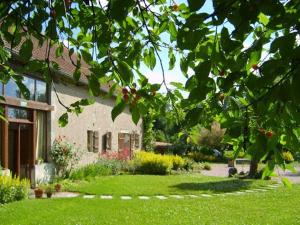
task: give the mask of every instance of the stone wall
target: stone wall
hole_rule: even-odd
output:
[[[51,96],[51,105],[54,105],[55,109],[51,113],[51,135],[50,140],[51,144],[57,136],[65,136],[69,142],[73,143],[84,151],[86,152],[81,163],[86,164],[95,160],[99,154],[90,152],[87,151],[87,130],[99,131],[99,151],[103,151],[103,136],[108,132],[112,132],[112,151],[118,151],[118,132],[137,132],[140,136],[139,144],[141,149],[142,141],[142,120],[139,121],[138,125],[134,124],[131,119],[131,115],[127,109],[115,119],[114,123],[111,118],[111,111],[114,105],[114,98],[108,99],[96,98],[96,102],[92,105],[84,107],[84,111],[78,116],[69,114],[69,122],[67,126],[63,128],[59,127],[58,122],[59,117],[66,111],[63,106],[59,104],[58,100],[52,87]],[[72,103],[88,96],[88,89],[84,86],[77,86],[72,84],[60,83],[62,82],[54,84],[60,99],[66,106]]]

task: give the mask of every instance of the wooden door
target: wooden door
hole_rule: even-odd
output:
[[[118,136],[118,150],[120,154],[125,158],[123,159],[130,159],[131,157],[131,141],[130,134],[128,133],[119,133]]]
[[[12,171],[13,175],[19,176],[22,178],[30,178],[31,162],[31,153],[33,149],[33,131],[32,124],[28,124],[16,123],[14,122],[9,124],[8,141],[8,146],[9,152],[8,157],[9,161],[8,168]]]

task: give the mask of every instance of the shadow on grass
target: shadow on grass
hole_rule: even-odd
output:
[[[229,180],[213,182],[208,182],[200,183],[196,182],[190,183],[181,183],[177,185],[172,186],[170,187],[178,190],[193,191],[209,191],[217,193],[226,192],[231,192],[245,189],[249,189],[249,188],[252,183],[252,181],[248,180],[238,180],[232,179],[234,180]]]

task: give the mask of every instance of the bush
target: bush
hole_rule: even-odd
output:
[[[185,161],[183,158],[177,155],[169,155],[170,159],[172,162],[172,168],[173,170],[184,169]]]
[[[148,174],[161,175],[170,174],[173,164],[172,160],[169,156],[165,156],[149,152],[148,152],[141,151],[136,153],[133,159],[130,163],[132,167],[133,172],[144,174]]]
[[[213,155],[208,155],[201,152],[190,152],[189,154],[188,152],[188,157],[195,161],[196,162],[202,162],[204,161],[213,162],[217,161],[217,158]]]
[[[80,154],[79,149],[75,148],[75,146],[65,141],[60,137],[59,136],[53,143],[50,153],[50,155],[56,167],[56,171],[57,175],[63,177],[63,178],[67,177],[73,168],[78,162],[80,158]]]
[[[291,152],[289,151],[284,151],[282,154],[282,156],[285,162],[290,163],[294,161],[294,158]]]
[[[202,163],[201,167],[202,167],[203,170],[211,170],[211,166],[207,163]]]
[[[69,178],[73,180],[80,180],[87,179],[100,176],[104,176],[120,174],[123,171],[127,170],[127,163],[124,161],[115,160],[111,159],[101,159],[96,163],[90,164],[72,171]]]
[[[227,159],[234,159],[234,155],[235,155],[234,151],[224,151],[224,153],[223,157]],[[242,151],[241,150],[238,154],[237,158],[244,158],[246,154]]]
[[[195,169],[194,168],[194,161],[188,158],[185,158],[184,160],[184,164],[183,168],[188,171]]]
[[[29,180],[25,179],[20,180],[19,178],[14,178],[10,175],[8,176],[0,176],[0,204],[3,204],[15,201],[18,201],[23,199],[28,198],[30,184]]]

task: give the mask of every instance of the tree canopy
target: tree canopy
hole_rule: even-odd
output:
[[[80,68],[83,59],[89,66],[90,74],[87,75],[89,91],[93,96],[100,96],[100,86],[108,82],[112,82],[110,94],[120,89],[112,115],[114,120],[128,105],[132,114],[132,118],[135,123],[148,112],[150,108],[159,108],[165,99],[174,107],[184,111],[185,117],[177,120],[187,130],[200,122],[207,125],[214,120],[218,120],[227,131],[226,141],[232,144],[236,151],[243,148],[250,152],[255,160],[269,159],[267,175],[277,163],[286,168],[281,156],[283,150],[299,151],[300,93],[298,89],[300,85],[300,49],[299,45],[300,23],[300,2],[291,0],[227,0],[188,0],[182,3],[177,3],[173,0],[111,0],[107,2],[99,0],[21,0],[7,1],[0,2],[0,79],[4,83],[13,78],[26,97],[26,90],[21,79],[10,65],[13,49],[19,45],[19,56],[26,70],[40,73],[50,83],[53,79],[53,71],[59,70],[58,65],[49,59],[46,53],[44,61],[31,58],[33,48],[32,37],[36,38],[41,44],[46,42],[49,49],[56,47],[56,56],[60,57],[64,48],[68,48],[70,57],[75,53],[78,58],[73,75],[75,82],[80,79]],[[181,72],[188,79],[185,84],[173,83],[173,89],[166,83],[165,66],[160,53],[168,50],[169,63],[168,68],[173,69],[175,64],[180,64]],[[149,84],[146,74],[141,73],[141,67],[146,66],[153,70],[157,63],[161,67],[162,84]],[[83,106],[92,103],[86,99],[66,106],[66,113],[59,119],[62,125],[66,125],[69,113],[80,113]],[[202,7],[208,2],[212,3],[212,13],[207,13]],[[158,92],[162,87],[166,90],[166,98]],[[184,97],[180,91],[188,92],[188,96]],[[9,47],[4,48],[6,42]]]

